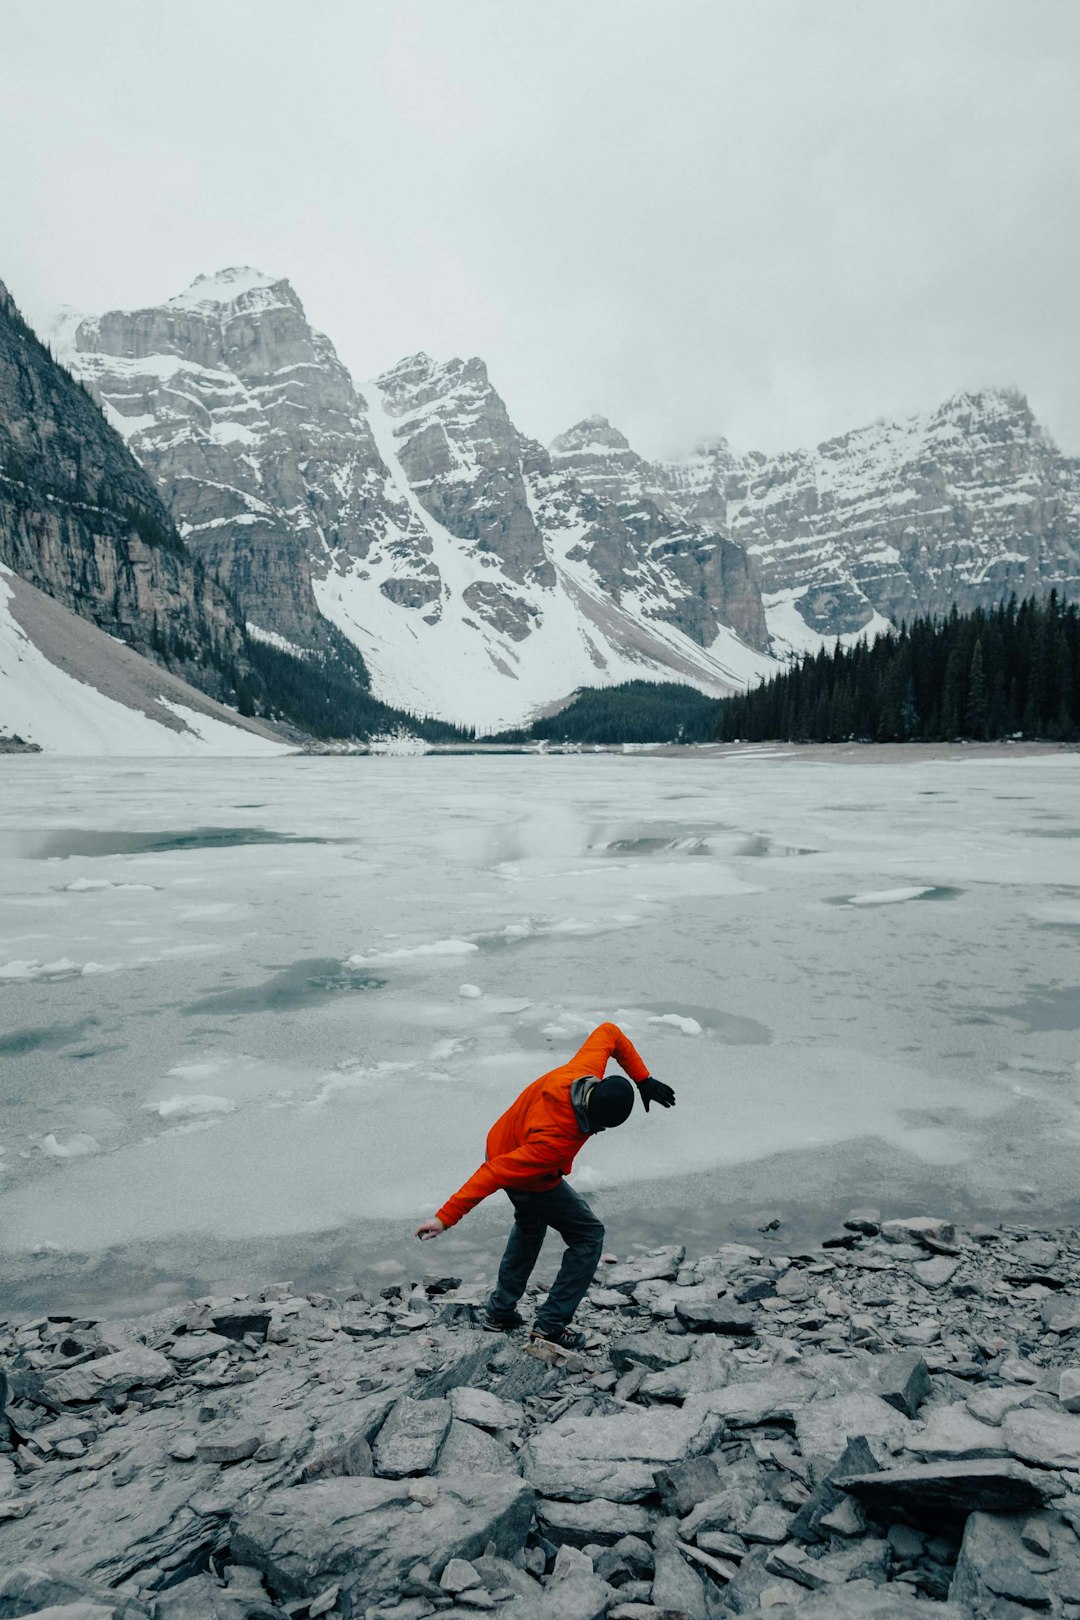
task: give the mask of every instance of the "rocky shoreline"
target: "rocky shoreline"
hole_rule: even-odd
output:
[[[980,1226],[958,1231],[943,1217],[885,1221],[866,1209],[807,1251],[780,1255],[733,1243],[690,1263],[678,1247],[604,1261],[579,1319],[591,1342],[582,1367],[552,1368],[523,1353],[524,1338],[486,1333],[476,1316],[484,1291],[439,1277],[339,1299],[272,1284],[257,1297],[203,1299],[134,1320],[99,1322],[58,1314],[0,1326],[0,1617],[44,1614],[78,1620],[318,1620],[422,1620],[494,1609],[507,1620],[708,1620],[769,1610],[810,1620],[984,1620],[1080,1613],[1080,1232]]]

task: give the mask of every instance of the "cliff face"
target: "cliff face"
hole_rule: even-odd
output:
[[[21,319],[7,291],[0,284],[0,560],[27,581],[134,648],[168,662],[213,692],[222,685],[213,665],[242,659],[244,635],[228,598],[185,553],[153,483],[127,451],[87,392],[55,362]]]

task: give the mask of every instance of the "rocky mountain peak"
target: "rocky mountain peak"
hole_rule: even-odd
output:
[[[254,308],[267,303],[267,295],[284,297],[299,306],[299,300],[287,279],[275,277],[250,266],[235,266],[222,269],[214,273],[199,275],[186,289],[167,300],[166,308],[218,310],[244,304]]]
[[[550,448],[553,458],[557,460],[570,456],[578,456],[591,451],[631,451],[629,441],[604,415],[593,414],[578,423],[552,441]]]

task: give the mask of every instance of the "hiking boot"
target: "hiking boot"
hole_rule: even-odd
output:
[[[516,1309],[506,1313],[495,1313],[490,1308],[486,1308],[482,1318],[482,1325],[487,1331],[496,1332],[510,1332],[525,1325],[525,1319]]]
[[[569,1325],[547,1331],[534,1327],[530,1336],[533,1340],[554,1345],[559,1349],[567,1351],[582,1351],[586,1345],[586,1335]]]

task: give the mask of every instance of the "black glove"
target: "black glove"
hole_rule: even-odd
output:
[[[675,1091],[669,1086],[652,1077],[648,1077],[640,1085],[640,1091],[646,1112],[650,1111],[650,1103],[655,1101],[664,1108],[669,1108],[675,1105]]]

